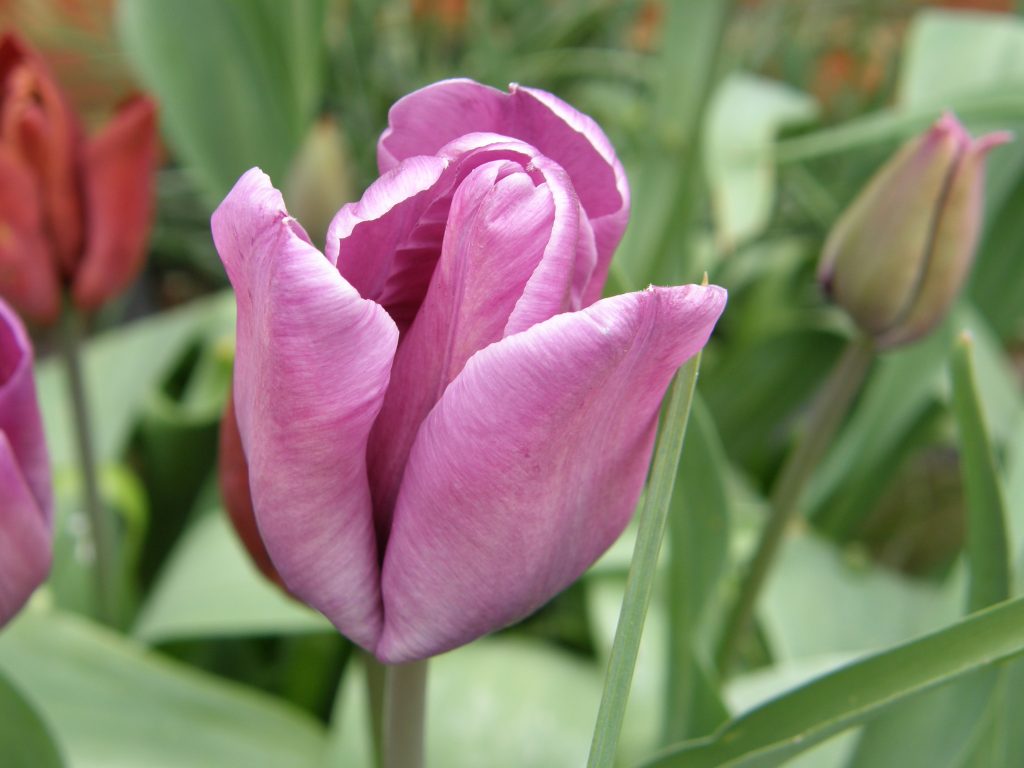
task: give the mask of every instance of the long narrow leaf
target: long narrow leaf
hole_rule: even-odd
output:
[[[667,522],[667,518],[697,378],[701,357],[699,353],[677,373],[670,390],[669,401],[654,458],[649,482],[641,507],[636,545],[627,580],[625,594],[613,643],[588,763],[589,768],[611,768],[615,763],[616,753],[647,611],[653,589],[658,558]]]
[[[734,720],[707,739],[681,744],[656,757],[646,765],[667,768],[765,768],[777,765],[842,730],[864,723],[885,707],[979,669],[1024,653],[1024,599],[1017,599],[980,612],[939,631],[856,662],[771,701]]]
[[[972,340],[968,335],[962,335],[956,343],[952,360],[953,404],[960,437],[961,468],[967,497],[968,523],[967,551],[970,568],[968,611],[975,610],[1009,598],[1011,590],[1010,557],[1006,526],[1007,510],[993,450],[984,418],[974,372]]]

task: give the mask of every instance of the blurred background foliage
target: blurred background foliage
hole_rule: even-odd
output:
[[[209,236],[209,213],[242,171],[259,164],[283,187],[291,212],[321,238],[331,215],[377,177],[375,146],[390,104],[407,92],[441,78],[464,75],[502,88],[512,81],[548,89],[599,120],[627,167],[634,198],[630,229],[613,265],[608,293],[700,279],[702,271],[730,290],[729,307],[706,354],[672,510],[669,554],[648,622],[621,747],[622,763],[630,766],[676,740],[707,735],[731,716],[849,661],[951,624],[986,603],[967,604],[964,591],[985,558],[1007,561],[1006,581],[988,603],[1021,593],[1024,562],[1024,141],[1001,148],[990,163],[985,231],[970,286],[944,325],[924,342],[881,356],[803,500],[802,516],[769,580],[736,674],[722,680],[711,664],[722,615],[764,517],[766,496],[809,403],[853,332],[847,318],[823,301],[813,277],[828,227],[897,144],[952,108],[975,134],[998,127],[1024,134],[1024,23],[1012,1],[750,0],[739,2],[523,0],[1,0],[0,25],[17,28],[43,50],[79,109],[97,121],[134,89],[145,88],[160,101],[165,152],[148,268],[133,291],[98,315],[86,359],[106,504],[118,515],[122,582],[119,633],[94,625],[86,571],[92,551],[82,519],[61,368],[45,356],[53,341],[39,333],[39,383],[60,501],[54,574],[34,607],[0,636],[0,708],[20,732],[58,745],[52,765],[147,766],[371,765],[362,660],[322,619],[259,579],[221,513],[214,471],[218,422],[230,379],[234,302]],[[630,531],[580,582],[522,625],[436,660],[431,669],[428,751],[431,766],[578,766],[586,754],[631,549]],[[908,677],[900,704],[840,723],[855,726],[790,762],[802,766],[1024,766],[1024,738],[1013,725],[1024,705],[1024,666],[984,667],[937,691],[917,695]],[[964,488],[983,476],[998,490],[1000,518],[976,518]],[[949,371],[958,334],[971,332],[974,354],[955,388]],[[970,550],[970,532],[1004,528],[1009,552]],[[782,711],[788,723],[823,705],[813,699]]]

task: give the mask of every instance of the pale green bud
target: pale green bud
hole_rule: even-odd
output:
[[[822,255],[817,277],[828,295],[851,315],[857,324],[883,348],[909,343],[927,334],[942,320],[969,273],[982,222],[985,155],[991,148],[1010,140],[1009,134],[1000,131],[974,140],[949,112],[924,133],[909,142],[879,170],[831,230]]]

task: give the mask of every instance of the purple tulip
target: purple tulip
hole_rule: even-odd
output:
[[[238,305],[234,405],[259,537],[288,591],[324,613],[342,633],[390,664],[435,655],[523,618],[573,582],[619,535],[630,518],[645,480],[661,400],[674,371],[705,344],[725,304],[725,291],[715,286],[656,287],[599,301],[611,257],[628,220],[629,192],[623,171],[607,138],[595,123],[549,93],[515,86],[506,94],[466,79],[427,86],[394,104],[377,152],[382,175],[358,202],[342,207],[330,226],[325,253],[317,251],[265,175],[255,168],[244,175],[213,216],[213,236],[236,293]]]
[[[29,339],[17,316],[0,300],[0,627],[13,617],[48,574],[52,552],[51,533],[53,505],[49,464],[37,402],[32,368],[33,358]]]

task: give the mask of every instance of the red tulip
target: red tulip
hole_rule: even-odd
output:
[[[39,323],[52,323],[59,313],[62,288],[70,291],[73,302],[82,310],[94,310],[121,291],[134,279],[142,264],[151,219],[157,147],[156,110],[152,100],[139,96],[126,101],[98,134],[86,139],[77,117],[41,57],[16,35],[9,33],[0,38],[0,293],[27,317]]]

